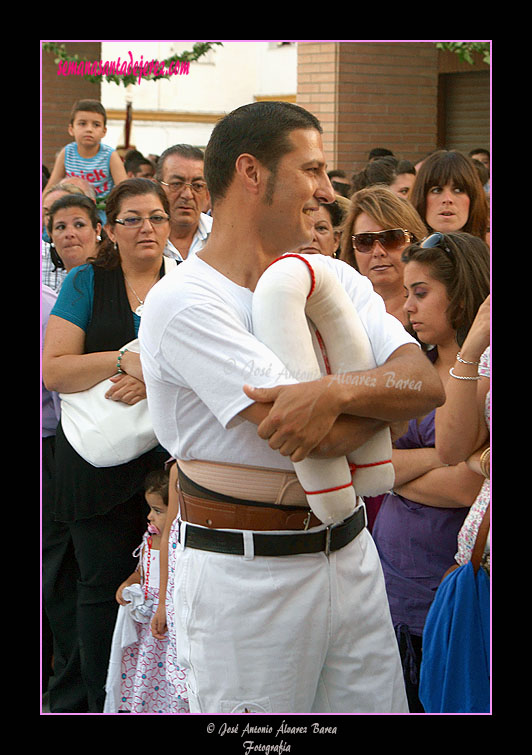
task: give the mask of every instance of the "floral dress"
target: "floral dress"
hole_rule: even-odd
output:
[[[139,564],[143,583],[129,586],[123,589],[123,599],[130,601],[126,606],[120,606],[114,633],[106,687],[107,692],[104,713],[129,712],[135,714],[142,713],[161,714],[189,712],[185,682],[177,692],[175,687],[167,678],[167,665],[172,655],[170,637],[161,640],[154,637],[151,632],[151,621],[158,605],[159,595],[159,551],[151,547],[151,536],[146,532],[142,543],[134,553],[139,555]]]
[[[476,537],[485,512],[490,502],[490,479],[485,479],[481,489],[474,503],[470,509],[458,536],[458,550],[455,556],[456,561],[460,566],[468,563],[471,559]],[[479,375],[490,378],[490,347],[488,347],[481,357],[479,369]],[[489,537],[481,564],[489,573],[490,565]],[[485,419],[488,430],[490,427],[490,391],[487,392],[485,404]]]

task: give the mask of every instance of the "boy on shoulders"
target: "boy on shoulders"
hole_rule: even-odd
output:
[[[106,134],[106,111],[102,104],[96,100],[77,100],[72,110],[68,130],[74,141],[64,147],[57,156],[47,187],[55,185],[66,176],[78,176],[88,181],[95,190],[98,210],[104,215],[105,199],[114,186],[127,178],[126,172],[122,161],[115,149],[100,142]]]

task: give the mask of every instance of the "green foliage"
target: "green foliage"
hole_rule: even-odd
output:
[[[473,64],[474,62],[473,55],[475,52],[480,54],[484,63],[490,64],[490,42],[440,42],[435,44],[438,49],[451,51],[457,54],[461,60]]]
[[[155,81],[161,79],[169,79],[172,74],[160,72],[168,70],[172,64],[175,66],[182,63],[189,63],[197,61],[213,47],[222,44],[221,42],[196,42],[191,51],[185,51],[160,62],[155,73],[153,70],[142,72],[141,76],[137,73],[129,73],[119,74],[115,73],[89,74],[83,74],[83,78],[93,83],[97,83],[103,80],[125,86],[138,83],[143,79]],[[54,62],[58,65],[63,65],[71,63],[79,63],[90,62],[76,54],[68,54],[64,43],[52,42],[42,43],[42,50],[54,54]],[[128,57],[122,62],[125,67],[128,62],[132,62],[131,55],[128,51]],[[150,61],[144,61],[141,55],[141,61],[136,61],[147,65]]]

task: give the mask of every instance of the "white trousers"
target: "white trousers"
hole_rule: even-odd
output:
[[[191,713],[408,713],[408,708],[396,638],[393,630],[378,553],[366,528],[350,544],[328,556],[322,553],[277,557],[234,556],[177,546],[174,597],[176,626],[177,662],[188,669],[187,681]],[[186,523],[181,523],[181,542],[183,537]]]

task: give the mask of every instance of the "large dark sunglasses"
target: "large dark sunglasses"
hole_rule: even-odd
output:
[[[445,245],[445,238],[443,234],[439,232],[434,232],[421,242],[420,247],[425,249],[426,248],[439,248],[446,252],[447,254],[452,255],[452,251],[449,247]]]
[[[411,243],[414,237],[411,233],[403,229],[399,228],[377,232],[373,232],[359,233],[352,236],[352,244],[354,249],[361,253],[371,253],[375,243],[378,241],[387,252],[395,252],[400,250],[407,244]]]

